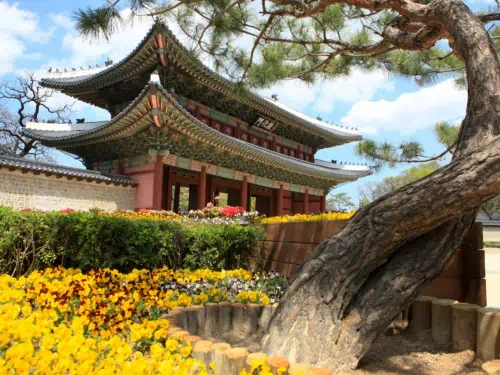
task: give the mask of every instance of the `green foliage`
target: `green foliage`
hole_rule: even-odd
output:
[[[497,197],[485,203],[481,206],[482,211],[491,219],[493,219],[493,215],[499,212],[500,212],[500,196]]]
[[[351,198],[347,193],[339,193],[332,195],[328,196],[326,204],[327,210],[332,211],[336,211],[345,212],[350,211],[356,208],[356,207]]]
[[[97,39],[102,36],[107,40],[117,29],[124,22],[118,10],[114,7],[102,6],[104,7],[90,8],[90,7],[85,10],[80,9],[75,13],[74,17],[77,22],[76,26],[79,31],[84,37]]]
[[[87,270],[94,267],[104,267],[115,268],[123,272],[128,272],[135,268],[145,268],[150,269],[165,266],[176,268],[187,266],[194,268],[209,267],[218,269],[236,267],[245,265],[250,251],[263,234],[260,228],[234,225],[206,226],[188,226],[174,221],[139,219],[130,219],[100,215],[95,212],[58,213],[21,212],[0,206],[0,273],[21,275],[31,270],[54,265],[61,265]]]
[[[435,124],[434,129],[436,135],[440,144],[441,144],[448,148],[452,148],[457,143],[459,135],[460,129],[459,127],[450,124],[446,122],[440,122]]]
[[[375,163],[374,168],[376,169],[381,167],[386,164],[393,167],[401,163],[414,161],[414,160],[422,157],[424,152],[423,148],[418,142],[412,141],[404,142],[397,146],[394,145],[388,142],[385,142],[378,144],[372,140],[366,139],[357,144],[356,151],[355,151],[358,156],[365,158]]]
[[[500,248],[500,242],[484,242],[484,246],[488,248]]]
[[[425,162],[438,160],[448,153],[453,153],[454,147],[458,140],[460,128],[445,122],[440,122],[435,124],[434,129],[438,142],[446,148],[444,152],[440,155],[432,157],[428,157],[424,156],[424,150],[421,144],[415,141],[403,142],[398,146],[385,142],[378,144],[372,140],[368,139],[362,141],[357,145],[356,154],[361,157],[367,159],[375,164],[373,169],[379,169],[386,164],[391,167],[395,167],[401,163],[418,162]]]
[[[440,168],[440,164],[435,161],[412,167],[403,171],[401,174],[393,177],[384,178],[382,181],[374,183],[366,183],[358,188],[361,204],[367,204],[383,196],[420,179],[430,174]]]
[[[257,247],[257,241],[265,239],[263,229],[259,227],[230,224],[230,225],[195,227],[189,228],[187,232],[187,248],[189,249],[185,257],[185,267],[192,269],[203,268],[215,269],[230,268],[248,268],[248,259],[252,250]]]
[[[217,71],[236,81],[256,87],[268,87],[279,80],[298,78],[310,84],[318,79],[338,77],[349,73],[350,68],[357,66],[363,69],[381,68],[393,73],[413,78],[420,85],[434,83],[442,74],[454,77],[459,85],[465,86],[465,71],[462,61],[453,54],[451,48],[442,44],[429,48],[427,44],[416,41],[409,43],[408,50],[395,49],[385,32],[388,27],[397,28],[406,15],[396,12],[397,7],[374,11],[371,6],[364,8],[350,5],[346,0],[327,6],[317,1],[295,1],[289,2],[238,0],[161,0],[101,0],[103,5],[76,12],[77,30],[86,37],[109,37],[123,21],[119,11],[125,8],[131,8],[135,16],[151,16],[163,18],[169,23],[175,23],[190,41],[192,50],[199,54],[209,55]],[[496,48],[500,49],[498,24],[487,27]],[[444,32],[440,37],[443,42],[448,36]],[[421,30],[421,37],[425,39],[425,30]],[[431,0],[420,0],[419,3],[427,3]]]
[[[383,61],[384,65],[391,71],[400,75],[414,78],[416,83],[421,86],[435,83],[439,77],[444,74],[453,75],[461,79],[464,67],[462,61],[449,51],[436,47],[423,51],[414,51],[396,50],[384,56]]]

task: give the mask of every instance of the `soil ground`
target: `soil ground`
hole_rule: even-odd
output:
[[[412,334],[405,332],[381,337],[375,341],[370,350],[360,363],[358,369],[348,372],[340,372],[335,375],[372,375],[391,374],[426,375],[455,375],[468,374],[481,369],[481,362],[475,359],[475,353],[471,351],[454,352],[449,348],[443,347],[433,342],[430,330],[417,334]]]

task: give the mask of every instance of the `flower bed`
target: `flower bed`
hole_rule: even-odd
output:
[[[308,222],[321,221],[342,220],[346,220],[350,219],[354,215],[356,211],[351,211],[349,212],[330,212],[315,214],[304,214],[288,215],[271,217],[267,218],[263,218],[261,222],[264,224],[289,223],[290,222]]]
[[[164,266],[172,268],[199,268],[222,269],[247,268],[250,252],[256,247],[257,241],[263,238],[263,228],[251,225],[241,225],[234,222],[215,225],[195,225],[175,220],[155,220],[151,213],[139,213],[124,217],[93,212],[21,212],[0,206],[0,272],[19,276],[36,269],[59,265],[87,270],[94,267],[118,269],[123,272],[129,272],[135,268],[155,269]]]
[[[269,303],[272,293],[278,299],[285,287],[284,280],[275,274],[255,275],[243,270],[216,272],[205,270],[189,271],[185,270],[175,271],[165,268],[152,271],[145,270],[122,274],[115,270],[100,269],[84,274],[78,270],[58,268],[32,272],[29,276],[16,279],[6,275],[0,276],[0,373],[29,374],[64,374],[71,373],[92,374],[186,374],[191,373],[206,374],[210,371],[203,363],[193,359],[191,343],[169,330],[169,322],[164,313],[176,307],[200,305],[210,302],[228,301]]]
[[[200,210],[191,210],[185,215],[177,214],[171,211],[160,211],[141,209],[137,211],[121,210],[111,213],[103,211],[99,213],[102,215],[134,219],[139,218],[144,218],[157,220],[176,221],[192,225],[207,224],[229,224],[233,223],[242,224],[254,224],[260,221],[259,213],[257,211],[247,212],[241,207],[234,206],[221,207],[215,206],[209,202],[206,207]]]

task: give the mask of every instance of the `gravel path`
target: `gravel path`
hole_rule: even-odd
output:
[[[375,342],[368,353],[361,362],[357,370],[353,371],[336,373],[336,375],[398,374],[419,375],[457,375],[466,374],[480,370],[481,362],[475,359],[475,353],[471,351],[453,352],[447,348],[438,345],[433,342],[430,331],[417,334],[404,333],[381,337]]]

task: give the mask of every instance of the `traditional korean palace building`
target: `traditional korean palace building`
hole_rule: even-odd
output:
[[[360,140],[361,136],[357,131],[331,125],[292,110],[276,100],[264,98],[250,91],[241,96],[234,93],[234,84],[209,69],[181,45],[165,25],[157,22],[133,52],[119,63],[95,69],[65,72],[51,72],[42,81],[43,86],[60,91],[79,100],[109,110],[112,118],[108,121],[67,124],[29,123],[24,134],[47,145],[82,157],[87,168],[107,174],[124,175],[138,182],[136,190],[136,208],[164,209],[179,211],[181,191],[189,198],[188,210],[202,208],[220,194],[227,194],[228,204],[257,209],[264,214],[271,215],[324,211],[326,191],[339,184],[351,181],[370,174],[369,167],[333,163],[316,160],[314,156],[317,150]]]

